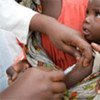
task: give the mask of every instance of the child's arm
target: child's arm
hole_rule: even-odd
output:
[[[89,67],[82,67],[82,64],[75,65],[77,66],[68,74],[66,76],[65,80],[67,88],[70,88],[74,86],[79,82],[81,81],[86,77],[91,74],[92,70],[92,68],[93,64],[91,63]]]
[[[6,73],[8,77],[8,84],[11,85],[14,80],[15,82],[16,78],[17,80],[18,74],[14,69],[13,66],[10,66],[6,71]]]

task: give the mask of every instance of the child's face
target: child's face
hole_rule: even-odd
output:
[[[83,26],[83,33],[84,33],[87,40],[91,43],[91,42],[100,43],[100,0],[90,0],[87,11],[87,15]]]

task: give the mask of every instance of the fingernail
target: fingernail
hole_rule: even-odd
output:
[[[100,94],[100,90],[98,90],[97,93]]]
[[[79,61],[80,59],[80,57],[76,57],[76,60]]]
[[[90,43],[93,45],[97,46],[97,44],[95,43]]]

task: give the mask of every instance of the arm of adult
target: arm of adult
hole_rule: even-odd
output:
[[[48,17],[44,15],[38,14],[36,14],[32,19],[30,23],[30,29],[33,31],[39,31],[47,34],[52,42],[53,42],[56,47],[65,52],[67,52],[71,54],[77,58],[80,58],[80,56],[78,52],[74,47],[78,47],[80,49],[82,56],[84,56],[83,66],[84,64],[84,66],[88,66],[90,63],[92,59],[92,49],[90,45],[85,41],[82,35],[79,35],[81,34],[77,31],[73,30],[73,29],[61,24],[55,19],[48,16]]]
[[[37,13],[33,11],[20,5],[13,0],[0,0],[0,28],[1,28],[8,31],[13,32],[18,38],[21,42],[26,43],[27,41],[27,37],[30,27],[30,30],[35,31],[39,31],[47,34],[56,47],[57,47],[65,52],[67,52],[71,54],[77,58],[81,57],[80,56],[80,55],[74,47],[73,49],[73,46],[78,47],[80,50],[82,54],[83,57],[84,55],[84,63],[83,61],[84,66],[88,66],[92,58],[92,51],[91,47],[83,38],[78,32],[72,29],[61,24],[53,18],[40,14],[35,14]]]
[[[26,70],[14,83],[1,93],[0,94],[0,98],[3,100],[8,100],[6,99],[13,100],[61,100],[63,96],[63,94],[66,88],[64,82],[63,83],[64,77],[63,71],[45,71],[41,69],[37,68],[30,68]]]
[[[18,4],[15,0],[0,0],[0,28],[7,31],[12,32],[22,43],[26,44],[27,40],[28,33],[29,31],[29,27],[30,21],[32,18],[37,12],[34,11],[30,9]]]

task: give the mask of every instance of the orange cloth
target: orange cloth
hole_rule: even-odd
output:
[[[86,9],[88,4],[88,0],[62,0],[62,10],[60,15],[58,19],[59,22],[66,25],[67,26],[68,26],[81,32],[83,23],[85,16]],[[42,44],[44,48],[49,56],[53,61],[53,62],[61,68],[64,69],[73,64],[76,62],[75,58],[73,57],[68,54],[66,54],[54,47],[54,46],[50,41],[48,37],[44,34],[42,34]]]

